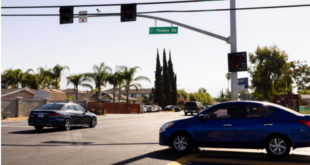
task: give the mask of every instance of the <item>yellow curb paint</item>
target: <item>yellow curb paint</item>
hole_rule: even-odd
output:
[[[191,154],[176,160],[165,165],[180,165],[192,159],[198,157],[196,156],[202,155],[198,152],[195,152]]]

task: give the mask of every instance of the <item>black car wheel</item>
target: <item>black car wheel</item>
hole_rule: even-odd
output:
[[[192,143],[190,137],[185,133],[179,132],[181,133],[178,133],[174,135],[172,140],[171,143],[172,143],[171,145],[172,147],[175,151],[183,153],[192,151],[193,150],[192,147]]]
[[[290,151],[291,147],[289,140],[285,137],[281,136],[274,136],[270,138],[269,138],[266,143],[266,147],[267,153],[275,157],[283,157],[288,155]]]
[[[95,117],[93,117],[89,126],[91,128],[95,128],[97,124],[97,121]]]
[[[185,116],[187,116],[187,113],[185,113]]]
[[[37,131],[39,131],[43,130],[44,126],[34,126]]]
[[[190,114],[193,116],[193,113]]]
[[[68,131],[71,129],[71,120],[70,119],[66,119],[64,124],[64,128],[67,132]]]

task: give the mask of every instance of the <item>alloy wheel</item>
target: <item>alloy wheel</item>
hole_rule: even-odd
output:
[[[177,135],[179,136],[176,136],[173,142],[175,149],[177,149],[179,151],[183,151],[187,149],[188,145],[188,140],[185,136],[181,135]]]
[[[66,130],[70,130],[71,128],[71,122],[68,118],[65,123],[65,128]]]
[[[287,148],[287,144],[286,144],[285,140],[284,140],[280,138],[274,138],[270,141],[269,146],[269,148],[271,152],[275,155],[282,155],[286,152]]]
[[[96,126],[97,123],[95,118],[93,118],[92,121],[92,127]]]

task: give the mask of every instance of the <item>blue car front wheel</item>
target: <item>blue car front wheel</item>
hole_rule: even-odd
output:
[[[189,152],[193,150],[192,145],[192,143],[191,139],[186,133],[180,132],[181,133],[176,133],[173,137],[171,143],[172,148],[176,151],[179,152]]]

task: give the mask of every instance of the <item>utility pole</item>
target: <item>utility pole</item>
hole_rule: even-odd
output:
[[[230,37],[231,45],[231,53],[233,53],[237,52],[237,48],[236,29],[236,11],[234,10],[230,10],[230,19],[231,33]],[[239,72],[231,72],[231,100],[233,101],[237,101],[238,99],[238,77],[237,73]],[[235,4],[235,0],[230,0],[230,7],[231,9],[235,9],[236,5]]]

